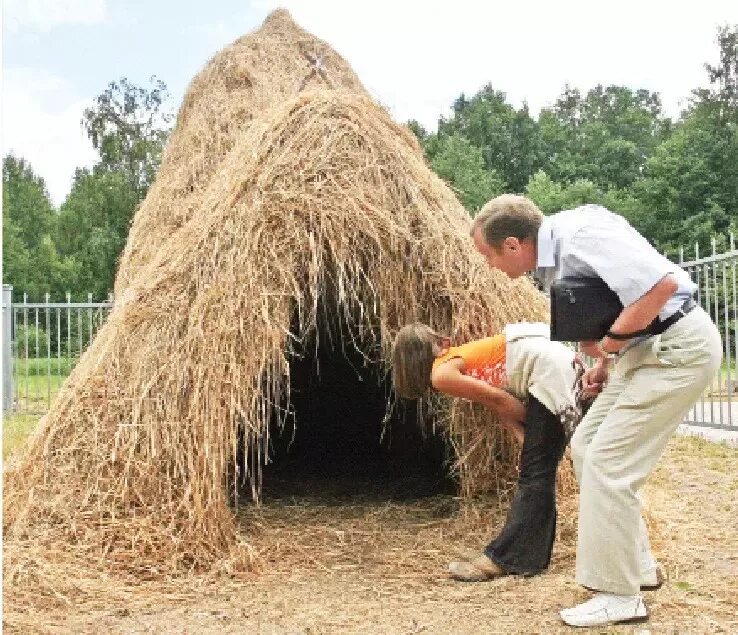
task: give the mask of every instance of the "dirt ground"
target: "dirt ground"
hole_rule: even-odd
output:
[[[532,578],[507,577],[493,582],[466,584],[450,581],[444,573],[449,560],[478,551],[503,520],[507,501],[461,508],[461,501],[449,495],[390,501],[378,495],[341,499],[323,492],[320,497],[307,493],[278,500],[240,513],[260,561],[260,572],[216,580],[192,577],[186,583],[129,586],[105,576],[82,597],[27,612],[5,603],[4,625],[6,633],[244,633],[265,634],[376,633],[552,633],[571,631],[558,622],[558,610],[588,596],[573,582],[575,519],[573,504],[564,505],[559,514],[559,535],[551,568],[546,574]],[[646,489],[654,548],[669,579],[661,590],[645,594],[652,617],[646,625],[595,630],[602,633],[738,633],[738,450],[692,438],[675,438]]]

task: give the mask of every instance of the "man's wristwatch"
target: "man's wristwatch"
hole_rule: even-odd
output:
[[[602,345],[602,340],[598,344],[598,345],[603,354],[605,359],[610,360],[614,360],[618,358],[620,353],[619,351],[613,352],[605,350]],[[609,337],[609,333],[608,335],[605,337]]]

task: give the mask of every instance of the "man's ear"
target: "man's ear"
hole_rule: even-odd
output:
[[[504,247],[511,251],[516,251],[514,252],[520,251],[521,244],[518,238],[514,237],[507,237],[503,242],[503,247]]]

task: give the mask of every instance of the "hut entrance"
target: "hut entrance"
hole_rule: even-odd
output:
[[[263,494],[265,499],[307,495],[365,497],[400,499],[456,492],[456,486],[448,474],[449,449],[442,433],[422,428],[415,405],[396,404],[393,414],[386,420],[387,402],[390,395],[390,378],[383,376],[376,364],[367,364],[364,355],[347,334],[345,323],[334,315],[323,320],[316,338],[294,352],[290,362],[292,412],[282,429],[274,422],[270,431],[270,464],[264,469]]]

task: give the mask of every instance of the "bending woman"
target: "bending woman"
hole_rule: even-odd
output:
[[[481,581],[508,574],[534,575],[548,568],[555,534],[556,518],[555,484],[556,470],[568,440],[581,415],[574,389],[577,377],[574,352],[562,344],[549,341],[549,326],[544,324],[510,324],[500,334],[454,347],[449,338],[439,335],[423,324],[412,324],[401,329],[396,339],[393,354],[393,372],[395,389],[399,395],[408,398],[420,398],[430,388],[452,397],[464,398],[483,405],[495,413],[501,425],[511,431],[522,445],[518,486],[504,526],[479,557],[467,562],[451,562],[449,569],[453,578],[464,581]]]

